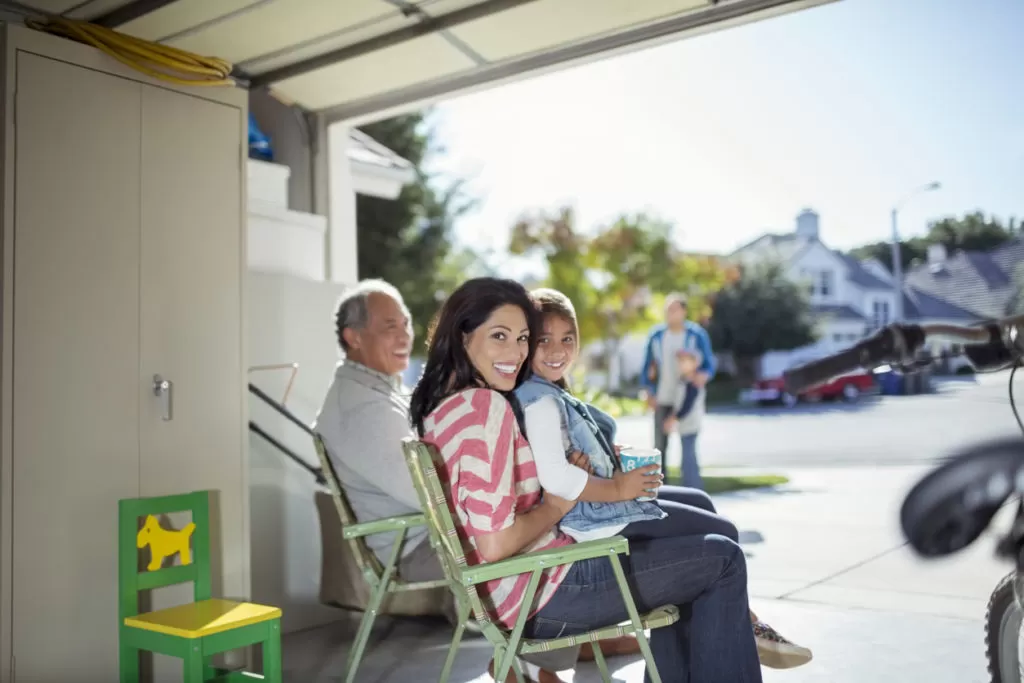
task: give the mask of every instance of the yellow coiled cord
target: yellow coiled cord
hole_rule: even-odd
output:
[[[175,48],[132,37],[107,28],[86,22],[56,17],[43,21],[27,20],[25,24],[34,29],[57,35],[91,45],[130,67],[154,78],[181,85],[196,86],[234,86],[235,82],[230,76],[233,66],[230,62],[214,57],[206,57]]]

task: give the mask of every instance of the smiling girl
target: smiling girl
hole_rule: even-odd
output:
[[[541,329],[529,376],[514,392],[524,408],[526,430],[533,453],[541,486],[547,492],[577,503],[561,520],[559,529],[579,542],[619,535],[638,541],[670,537],[720,535],[738,543],[738,531],[734,524],[718,514],[708,494],[693,488],[662,485],[657,464],[625,473],[618,467],[615,420],[592,405],[584,403],[571,393],[566,378],[578,355],[580,345],[577,315],[570,299],[552,288],[530,292],[541,316]],[[772,668],[789,668],[809,662],[811,651],[790,642],[751,613],[761,663]],[[650,502],[634,500],[656,487],[659,499]]]

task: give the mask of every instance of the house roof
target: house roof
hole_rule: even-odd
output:
[[[903,308],[904,315],[907,320],[917,320],[932,319],[953,320],[965,322],[974,322],[982,319],[978,315],[949,302],[907,286],[904,291]]]
[[[849,280],[864,288],[871,289],[890,289],[892,285],[882,280],[872,273],[857,259],[836,250],[829,249],[819,240],[791,233],[783,234],[767,233],[735,250],[730,256],[735,257],[754,256],[759,259],[773,258],[785,264],[792,263],[814,244],[818,244],[829,251],[847,267]]]
[[[19,5],[92,22],[147,40],[229,60],[253,88],[267,87],[307,110],[321,112],[329,123],[342,120],[355,123],[423,106],[437,100],[489,86],[744,23],[826,3],[833,0],[633,0],[303,0],[20,0]]]
[[[872,289],[884,289],[888,290],[892,288],[892,284],[885,282],[865,268],[862,262],[852,256],[833,250],[833,253],[847,265],[848,269],[848,278],[855,283],[865,288]]]
[[[958,251],[937,267],[926,264],[911,269],[905,276],[905,282],[908,289],[945,302],[980,319],[998,318],[1005,315],[1006,307],[1014,291],[1013,278],[1015,268],[1024,261],[1024,242],[1019,239],[1007,243],[989,252],[971,251]]]
[[[398,172],[409,177],[406,182],[411,182],[415,173],[413,164],[360,130],[354,128],[349,130],[349,146],[347,152],[349,159],[356,162],[367,164],[386,170]]]
[[[814,304],[811,308],[815,315],[819,315],[828,316],[838,320],[845,320],[861,322],[866,320],[865,316],[848,305],[820,304]]]
[[[787,263],[792,261],[810,245],[810,240],[794,233],[779,234],[775,233],[766,233],[733,251],[729,257],[742,257],[746,255],[752,255],[760,259],[772,258],[782,263]]]

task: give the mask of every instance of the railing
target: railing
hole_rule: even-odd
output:
[[[249,429],[282,452],[286,456],[314,476],[318,484],[323,485],[327,483],[321,468],[311,465],[303,458],[268,433],[255,422],[249,421]],[[276,401],[263,391],[251,383],[247,386],[251,393],[268,405],[311,437],[315,435],[313,430],[290,411],[282,404]]]

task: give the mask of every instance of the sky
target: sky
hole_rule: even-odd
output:
[[[831,4],[610,59],[450,100],[436,107],[433,120],[443,152],[433,164],[441,176],[469,178],[468,191],[480,201],[477,210],[461,219],[456,231],[459,242],[501,254],[507,242],[509,227],[520,214],[570,203],[584,229],[595,229],[618,214],[644,210],[675,223],[677,242],[688,251],[726,253],[767,231],[791,231],[798,211],[809,206],[821,215],[821,239],[836,249],[890,238],[890,209],[919,187],[938,180],[943,188],[911,197],[898,214],[903,237],[924,233],[928,220],[978,209],[1001,218],[1024,216],[1024,0],[841,0]]]

